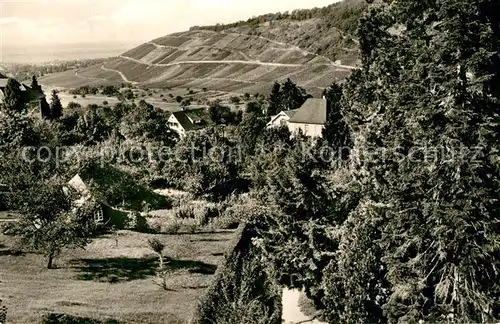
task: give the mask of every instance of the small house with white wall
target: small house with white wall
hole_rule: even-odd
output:
[[[71,190],[76,194],[76,199],[73,204],[78,208],[91,203],[95,208],[93,216],[95,223],[106,226],[114,226],[119,229],[125,228],[132,219],[132,215],[128,212],[119,210],[113,207],[107,202],[103,198],[99,198],[100,194],[94,189],[77,173],[68,183],[68,187],[64,191]]]
[[[185,110],[173,112],[168,121],[169,127],[178,133],[182,137],[186,136],[186,133],[190,131],[202,129],[203,128],[210,123],[210,118],[208,114],[204,108],[197,109]]]
[[[288,121],[287,124],[290,132],[294,134],[300,131],[306,136],[313,137],[322,137],[322,131],[326,122],[327,116],[327,100],[323,97],[322,99],[310,98],[298,109]]]

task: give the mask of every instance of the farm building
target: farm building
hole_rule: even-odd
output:
[[[180,135],[181,137],[185,136],[187,132],[204,128],[208,124],[210,123],[210,118],[205,109],[203,108],[199,108],[201,109],[184,110],[172,113],[168,121],[168,125]]]

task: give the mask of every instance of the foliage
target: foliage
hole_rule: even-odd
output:
[[[88,318],[84,318],[73,316],[66,314],[61,314],[51,313],[43,317],[42,324],[118,324],[121,323],[115,320],[111,320],[101,321]]]
[[[215,280],[199,305],[192,321],[193,324],[211,323],[230,324],[255,324],[259,323],[274,324],[281,323],[281,300],[279,288],[273,283],[267,274],[259,257],[258,251],[252,244],[252,240],[256,235],[251,226],[243,227],[239,239],[234,249],[228,256],[224,265],[218,268]]]
[[[50,106],[50,118],[48,119],[54,120],[58,120],[63,114],[63,108],[59,97],[56,90],[52,90],[52,94]]]
[[[165,244],[158,239],[156,238],[151,238],[153,239],[148,239],[148,244],[151,250],[152,250],[158,255],[159,259],[159,270],[163,270],[164,266],[163,256],[163,252],[165,248]]]
[[[32,77],[31,87],[34,91],[41,92],[42,92],[42,88],[39,84],[36,76],[34,74]]]
[[[46,119],[50,119],[51,115],[51,110],[50,106],[46,100],[46,98],[44,97],[40,99],[39,106],[41,116]]]
[[[325,125],[322,131],[322,137],[325,143],[330,147],[335,150],[347,148],[351,148],[352,144],[349,127],[348,126],[343,115],[344,111],[343,103],[342,87],[334,83],[332,86],[325,90],[325,96],[327,100],[327,117]],[[341,158],[346,158],[346,156],[342,156]]]
[[[246,114],[255,113],[261,116],[263,116],[264,108],[264,103],[260,101],[255,100],[247,103],[245,111]]]
[[[205,197],[211,200],[218,200],[223,199],[236,191],[245,190],[245,186],[239,176],[239,152],[234,143],[223,137],[221,137],[219,132],[209,129],[196,132],[191,132],[177,144],[172,155],[173,157],[171,161],[165,165],[164,171],[166,177],[171,184],[175,186],[183,189],[193,194],[197,197]]]
[[[234,112],[228,107],[223,105],[218,101],[214,101],[209,104],[208,110],[208,114],[213,123],[218,125],[223,124],[223,125],[234,124],[238,124],[240,121],[238,115]]]
[[[258,140],[260,136],[264,130],[266,125],[266,120],[263,116],[258,113],[253,112],[244,115],[242,120],[236,131],[236,137],[243,141],[239,145],[243,150],[245,155],[252,155],[255,150]]]
[[[138,211],[142,210],[144,202],[149,204],[150,208],[155,209],[164,209],[171,206],[171,202],[169,198],[155,193],[145,186],[140,184],[129,174],[120,170],[113,166],[108,164],[102,164],[98,161],[91,160],[89,161],[84,161],[84,165],[77,171],[84,181],[87,181],[97,200],[105,201],[112,206],[122,206],[125,208]]]
[[[289,77],[286,81],[281,84],[275,82],[272,89],[268,99],[269,104],[267,114],[269,116],[275,115],[282,111],[297,109],[309,98],[311,97],[304,89],[296,85]]]
[[[54,258],[60,253],[63,248],[84,248],[90,241],[90,237],[95,231],[93,212],[96,208],[91,204],[75,205],[74,197],[64,187],[63,183],[55,178],[37,181],[28,175],[24,178],[18,178],[23,184],[13,184],[17,188],[31,188],[27,190],[20,190],[9,193],[9,205],[20,211],[21,217],[17,225],[17,233],[21,239],[21,243],[24,248],[31,249],[41,253],[48,257],[48,269],[52,268]]]
[[[6,323],[7,315],[7,307],[4,305],[2,305],[2,301],[0,298],[0,323]]]
[[[161,143],[162,145],[170,147],[174,145],[178,139],[177,133],[169,128],[168,124],[169,114],[162,110],[154,107],[143,100],[141,100],[135,109],[130,109],[121,120],[120,127],[120,133],[127,139],[140,139],[142,142],[146,139]]]
[[[8,113],[21,113],[26,112],[26,103],[24,100],[21,88],[21,84],[15,79],[9,78],[6,85],[4,92],[3,105],[3,109]]]

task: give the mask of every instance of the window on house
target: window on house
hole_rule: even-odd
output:
[[[304,135],[307,135],[308,134],[308,130],[309,126],[310,125],[306,124],[304,126]]]
[[[104,217],[102,208],[97,208],[99,209],[95,211],[94,216],[94,220],[97,222],[102,222],[104,219]]]
[[[281,119],[280,122],[280,126],[285,126],[286,124],[286,120],[285,119]]]

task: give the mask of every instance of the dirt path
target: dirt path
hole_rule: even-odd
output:
[[[256,61],[234,60],[201,60],[185,61],[181,61],[165,64],[155,64],[143,61],[125,56],[121,55],[118,57],[125,59],[133,61],[137,63],[152,66],[166,67],[187,64],[248,64],[265,66],[284,67],[303,67],[307,65],[301,64],[294,64],[276,63]],[[328,65],[322,64],[326,66]]]
[[[125,82],[130,83],[134,85],[136,85],[140,83],[138,82],[129,80],[121,71],[107,68],[103,66],[102,64],[101,69],[105,71],[118,73],[122,78]]]
[[[303,314],[301,310],[299,305],[299,301],[301,294],[300,290],[295,290],[283,289],[282,303],[283,307],[282,318],[284,324],[300,324],[304,323],[313,324],[326,324],[328,323],[318,321],[310,316]]]

